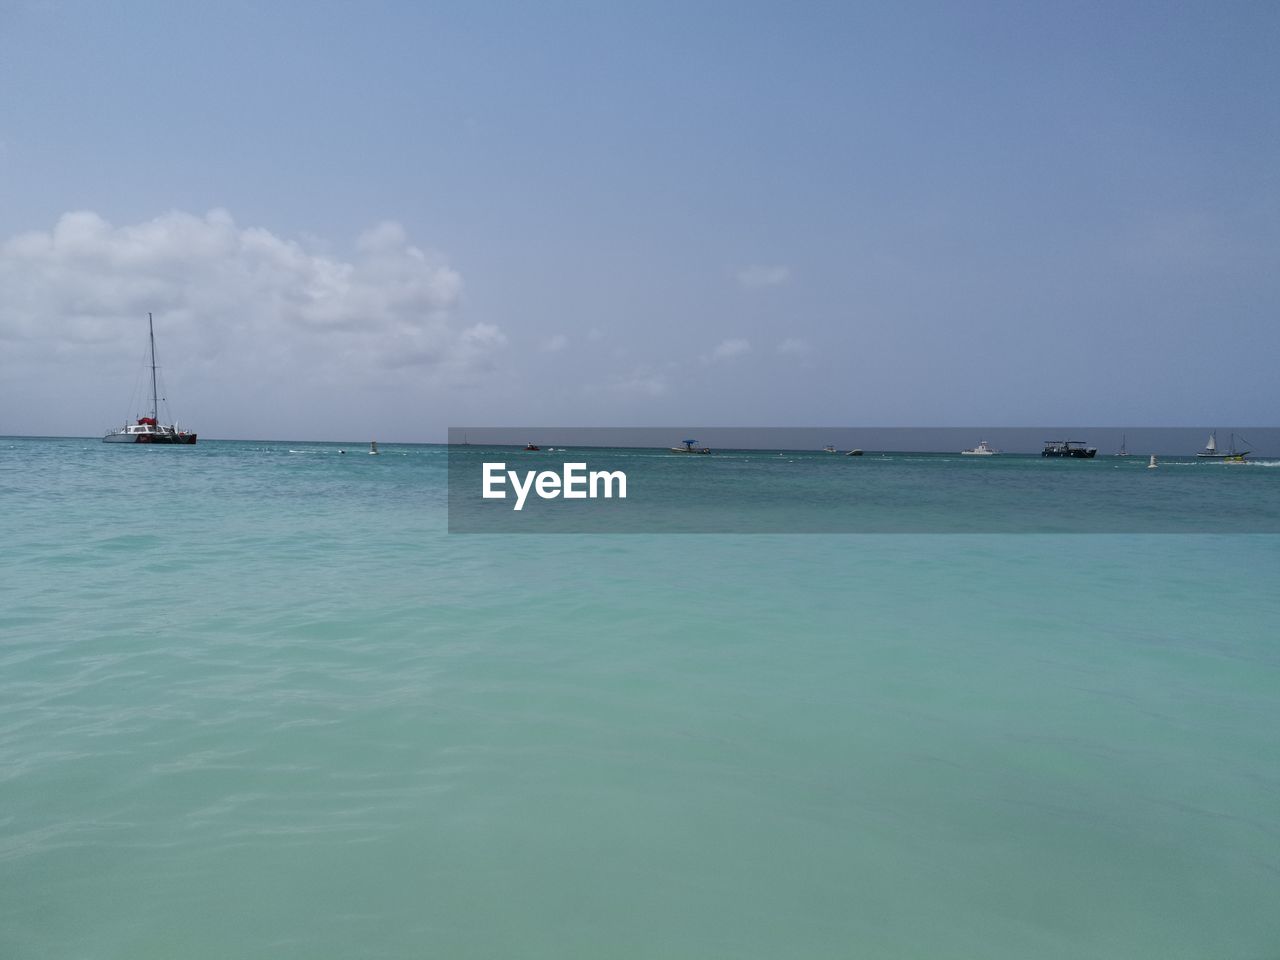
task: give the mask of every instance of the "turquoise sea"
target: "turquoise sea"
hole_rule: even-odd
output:
[[[382,457],[323,443],[202,442],[195,448],[132,448],[85,440],[0,439],[0,958],[41,958],[783,958],[1276,958],[1280,945],[1280,536],[1243,534],[471,535],[447,533],[445,447],[382,445]],[[1274,513],[1280,471],[1251,466],[1233,495]],[[796,459],[789,483],[830,467],[816,456]],[[926,467],[942,483],[968,463]]]

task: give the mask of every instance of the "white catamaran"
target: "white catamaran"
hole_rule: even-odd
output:
[[[137,443],[194,445],[197,441],[197,433],[184,431],[177,424],[163,425],[158,422],[159,415],[154,332],[152,314],[148,313],[150,355],[151,393],[151,415],[138,417],[135,423],[127,423],[122,427],[107,433],[103,438],[104,443]]]

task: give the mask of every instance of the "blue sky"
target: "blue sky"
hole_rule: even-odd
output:
[[[1280,57],[1280,7],[1275,4],[216,4],[0,2],[0,433],[94,434],[129,415],[148,309],[155,312],[172,410],[205,436],[438,440],[449,423],[840,425],[1273,423],[1280,404]]]

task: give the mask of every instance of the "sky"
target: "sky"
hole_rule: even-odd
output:
[[[0,0],[0,435],[96,435],[146,410],[137,392],[151,311],[169,412],[206,438],[435,440],[451,425],[1107,425],[1276,424],[1280,396],[1280,3],[615,3],[93,2]]]

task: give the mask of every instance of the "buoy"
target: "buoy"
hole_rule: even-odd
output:
[[[1154,469],[1158,467],[1156,455],[1152,454],[1150,458],[1149,464],[1147,466],[1148,469]]]

